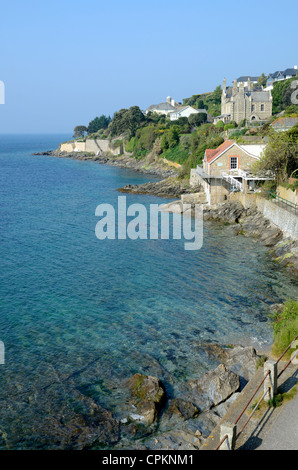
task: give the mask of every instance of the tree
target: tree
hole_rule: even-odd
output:
[[[82,125],[79,125],[74,128],[74,133],[73,137],[76,138],[80,138],[84,137],[84,136],[87,131],[87,127]]]
[[[267,78],[265,74],[263,72],[262,75],[259,77],[257,82],[259,86],[264,86],[262,87],[266,86],[267,80]]]
[[[273,102],[273,114],[283,111],[287,107],[291,105],[291,96],[294,90],[291,88],[292,82],[296,80],[296,78],[288,79],[289,80],[278,81],[273,84],[272,96]]]
[[[200,100],[197,101],[197,105],[198,109],[206,109],[204,102],[201,98]]]
[[[190,115],[188,119],[190,125],[198,127],[204,122],[206,122],[207,118],[207,114],[205,113],[194,113]]]
[[[98,131],[102,129],[106,129],[109,125],[111,121],[111,117],[110,116],[102,115],[99,117],[97,117],[90,121],[88,127],[88,134],[96,133]]]
[[[217,122],[215,126],[217,128],[224,129],[224,125],[225,125],[223,121],[221,120]]]
[[[255,166],[253,171],[257,172],[261,170],[272,171],[275,173],[275,179],[277,184],[285,182],[290,175],[298,166],[298,154],[297,150],[298,140],[298,125],[293,127],[293,128],[286,132],[276,132],[272,130],[269,136],[269,141],[264,152],[263,156]]]
[[[222,90],[221,86],[220,85],[216,87],[216,88],[213,92],[212,96],[212,100],[214,103],[215,104],[221,104]]]
[[[139,128],[146,122],[146,118],[138,106],[134,106],[127,109],[122,109],[115,113],[113,118],[110,124],[109,128],[111,135],[120,135],[125,132],[129,133],[130,136],[134,136],[138,128]]]

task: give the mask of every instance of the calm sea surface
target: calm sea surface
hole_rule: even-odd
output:
[[[207,340],[224,344],[239,343],[263,346],[270,343],[272,334],[268,318],[269,304],[281,302],[290,297],[297,298],[298,287],[285,271],[277,266],[269,257],[267,249],[252,239],[232,236],[231,228],[209,223],[204,224],[204,247],[198,251],[184,251],[184,240],[111,240],[99,241],[95,235],[95,210],[98,204],[105,202],[117,206],[118,188],[130,183],[137,184],[154,179],[135,172],[94,163],[40,156],[31,156],[33,152],[57,148],[58,144],[71,136],[46,135],[42,136],[0,136],[0,340],[5,343],[6,363],[0,367],[0,448],[35,448],[39,443],[40,395],[55,384],[42,409],[43,417],[54,413],[72,397],[61,386],[68,377],[72,377],[72,387],[113,411],[117,417],[120,396],[115,383],[137,372],[157,374],[168,384],[174,397],[176,384],[201,375],[212,365],[200,349],[199,343]],[[127,203],[161,203],[169,201],[149,196],[127,195]]]

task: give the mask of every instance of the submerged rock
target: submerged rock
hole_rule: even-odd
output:
[[[157,377],[149,376],[137,373],[127,381],[127,385],[131,393],[134,405],[138,413],[129,414],[131,418],[149,425],[153,423],[157,419],[158,413],[162,408],[166,400],[166,394],[164,385]]]
[[[196,417],[199,413],[199,408],[189,401],[185,400],[182,398],[176,398],[172,400],[171,400],[168,408],[167,413],[169,416],[176,415],[183,417],[184,419],[188,419]]]

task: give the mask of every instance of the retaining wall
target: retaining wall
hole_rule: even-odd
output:
[[[247,194],[239,192],[230,195],[230,200],[239,201],[245,208],[256,207],[259,212],[263,214],[265,218],[269,220],[283,231],[285,234],[290,236],[295,239],[298,239],[298,213],[296,216],[293,210],[288,210],[278,205],[270,200],[264,198],[257,194]]]
[[[122,146],[114,148],[113,141],[106,140],[102,139],[86,139],[86,141],[84,142],[77,141],[71,142],[62,143],[59,147],[60,151],[69,153],[74,152],[84,152],[93,153],[94,155],[109,154],[116,156],[123,153],[123,148]]]

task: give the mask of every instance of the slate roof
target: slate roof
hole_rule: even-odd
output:
[[[174,111],[176,109],[170,103],[166,102],[155,105],[152,105],[147,108],[147,111],[158,110],[170,111]]]
[[[287,75],[289,75],[296,76],[296,75],[298,71],[298,70],[297,70],[293,68],[289,68],[287,69],[282,73],[286,76]]]
[[[260,91],[252,91],[249,92],[247,86],[245,89],[245,92],[247,96],[251,96],[252,100],[252,101],[257,102],[270,101],[271,95],[270,91],[261,91],[263,89],[259,88]],[[232,87],[228,87],[226,90],[226,98],[231,98],[233,93],[233,89]]]
[[[271,97],[271,95],[270,91],[257,91],[255,92],[251,92],[251,98],[253,102],[264,102],[270,101]]]
[[[286,128],[289,129],[298,124],[298,118],[292,117],[281,117],[277,119],[270,125],[275,129],[282,129]]]
[[[253,80],[254,81],[258,81],[258,78],[260,77],[246,76],[242,76],[237,79],[238,84],[240,82],[247,82],[248,80],[249,77],[252,83]]]
[[[271,79],[275,79],[279,77],[280,76],[285,77],[289,75],[294,76],[292,77],[296,76],[297,72],[297,70],[293,68],[289,68],[283,71],[277,71],[271,74],[269,74],[268,78]]]
[[[279,75],[283,75],[283,72],[281,71],[277,71],[271,74],[269,74],[268,78],[272,78],[274,79],[278,77]]]

